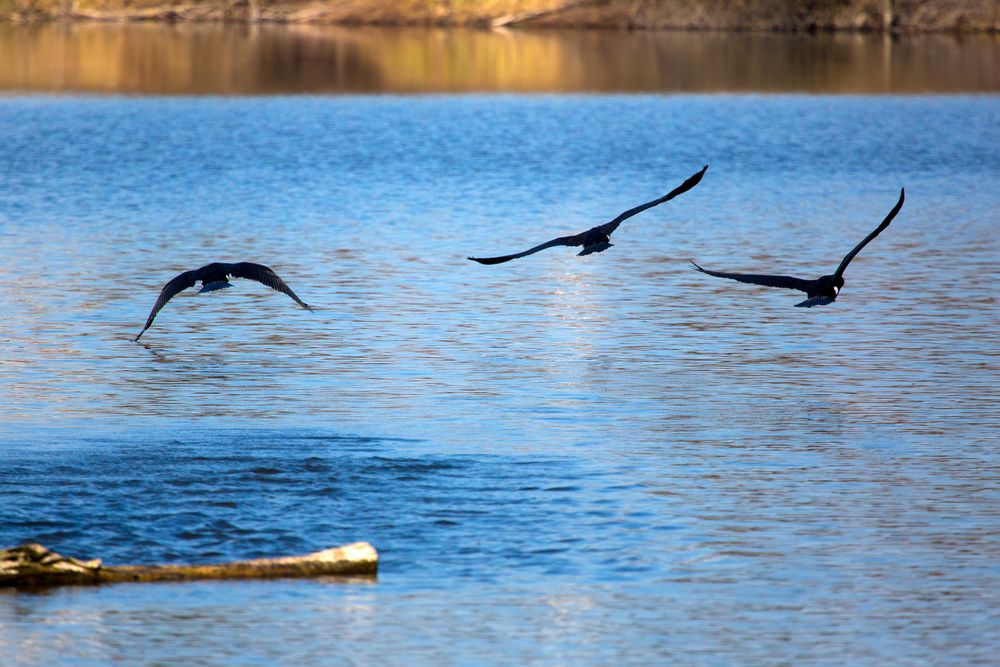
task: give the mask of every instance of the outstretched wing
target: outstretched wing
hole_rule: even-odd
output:
[[[598,227],[604,234],[609,235],[616,230],[623,221],[641,212],[670,200],[677,196],[686,192],[694,187],[700,182],[708,167],[706,164],[701,170],[684,181],[681,185],[662,197],[635,207],[624,212],[611,221]]]
[[[231,265],[230,275],[236,278],[250,279],[261,283],[275,290],[286,294],[302,307],[312,312],[313,308],[301,300],[285,282],[273,270],[266,266],[248,262],[240,262]]]
[[[548,248],[556,246],[579,246],[583,245],[586,232],[579,234],[556,238],[522,252],[503,256],[485,258],[469,257],[467,259],[483,264],[489,265],[503,263],[515,259],[527,256]]]
[[[148,317],[144,327],[134,340],[136,343],[143,333],[150,327],[158,313],[172,297],[184,290],[194,286],[198,279],[198,275],[201,269],[184,272],[172,279],[162,288],[161,292]]]
[[[837,269],[834,275],[835,281],[842,276],[848,265],[851,261],[858,253],[864,247],[884,230],[888,227],[891,222],[900,210],[904,202],[905,196],[905,189],[901,188],[899,199],[891,211],[878,227],[874,230],[850,251],[844,258]]]
[[[793,289],[809,293],[815,281],[780,275],[746,274],[719,272],[705,269],[691,261],[694,268],[699,271],[713,276],[735,280],[741,282],[779,288]]]

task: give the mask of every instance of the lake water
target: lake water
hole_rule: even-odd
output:
[[[576,664],[993,665],[1000,636],[1000,492],[997,443],[1000,321],[996,292],[1000,254],[1000,98],[996,94],[932,96],[681,94],[146,97],[8,94],[0,100],[0,385],[0,546],[36,540],[65,554],[116,563],[201,562],[292,554],[368,539],[383,555],[378,579],[138,585],[0,593],[0,661],[4,664]],[[715,279],[690,270],[689,258],[716,269],[823,275],[885,216],[905,185],[908,200],[893,225],[853,260],[837,304],[797,310],[798,294]],[[316,312],[249,280],[213,294],[182,293],[167,305],[138,345],[133,343],[162,285],[177,273],[215,260],[271,265]],[[697,189],[623,223],[606,253],[582,257],[558,247],[508,264],[481,267],[464,257],[507,253],[592,226],[672,188],[707,163],[711,167]]]

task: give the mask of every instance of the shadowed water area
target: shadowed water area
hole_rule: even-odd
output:
[[[0,386],[0,545],[36,540],[69,555],[117,563],[214,561],[299,553],[361,539],[373,542],[383,557],[377,582],[297,581],[144,585],[0,594],[0,652],[6,663],[361,664],[991,664],[1000,635],[1000,492],[996,438],[1000,327],[997,299],[1000,101],[997,97],[681,95],[663,96],[8,97],[0,100]],[[896,222],[854,259],[835,305],[797,310],[798,294],[717,280],[690,270],[688,258],[714,269],[824,275],[890,210],[904,185],[908,199]],[[133,343],[162,285],[177,273],[216,261],[258,261],[274,268],[316,313],[255,282],[236,281],[233,289],[175,296],[140,342]],[[464,257],[519,251],[559,234],[576,233],[669,190],[706,163],[711,167],[695,190],[623,223],[608,251],[582,258],[561,247],[496,267],[473,264]]]

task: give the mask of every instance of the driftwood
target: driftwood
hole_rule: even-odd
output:
[[[177,22],[220,21],[234,20],[255,23],[268,21],[283,20],[281,15],[272,13],[268,15],[262,10],[259,0],[227,0],[221,3],[204,3],[168,4],[138,8],[124,7],[114,10],[106,11],[90,9],[73,8],[57,15],[61,18],[78,21],[111,22],[132,22],[155,21]],[[241,11],[237,8],[245,4],[245,9]]]
[[[66,12],[62,17],[70,20],[79,21],[108,22],[113,23],[151,21],[180,21],[197,20],[205,17],[209,14],[222,14],[216,9],[206,10],[196,5],[183,5],[185,6],[165,7],[131,8],[118,11],[109,11],[77,9]]]
[[[570,0],[556,7],[540,10],[509,14],[495,18],[490,21],[490,27],[496,29],[521,24],[540,18],[553,15],[600,2],[602,0]]]
[[[557,6],[544,9],[503,15],[484,19],[478,15],[466,18],[426,16],[418,13],[408,17],[404,8],[395,18],[372,20],[370,15],[366,21],[364,3],[322,0],[304,5],[297,3],[275,3],[267,7],[261,7],[261,0],[218,0],[211,3],[200,2],[174,3],[141,7],[122,6],[109,10],[80,8],[74,5],[67,8],[54,8],[33,17],[57,18],[74,21],[122,23],[154,21],[177,22],[201,22],[230,21],[254,23],[386,23],[403,25],[410,24],[481,25],[496,28],[511,27],[583,7],[606,3],[607,0],[566,0]],[[24,15],[19,18],[30,20],[33,15]],[[14,20],[18,20],[18,15],[7,15]]]
[[[52,586],[136,582],[179,581],[210,579],[294,578],[325,576],[376,576],[378,555],[372,546],[364,541],[300,556],[259,559],[218,564],[188,565],[153,565],[103,566],[99,559],[85,561],[63,556],[38,544],[28,544],[0,550],[0,587],[36,588]]]

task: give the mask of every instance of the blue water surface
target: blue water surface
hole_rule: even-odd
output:
[[[997,442],[1000,323],[996,293],[1000,247],[1000,97],[668,96],[473,96],[245,98],[7,97],[0,100],[0,381],[0,546],[35,540],[68,555],[122,563],[204,562],[301,553],[358,540],[371,541],[382,556],[378,579],[140,585],[0,593],[0,655],[4,664],[768,664],[991,665],[1000,639],[1000,493]],[[722,270],[823,276],[888,213],[904,185],[908,200],[894,224],[851,263],[839,301],[825,308],[796,309],[797,294],[715,279],[692,271],[688,259]],[[316,313],[257,283],[236,280],[235,289],[174,297],[139,343],[132,342],[167,279],[212,261],[257,261],[275,269]],[[503,254],[588,228],[669,190],[706,164],[711,166],[697,189],[622,224],[605,253],[580,258],[561,247],[496,267],[473,264],[465,256]]]

